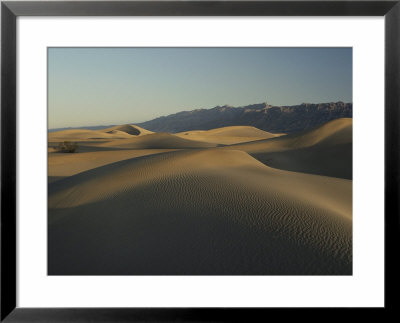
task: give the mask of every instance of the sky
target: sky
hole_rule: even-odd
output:
[[[225,105],[238,106],[267,102],[272,105],[295,105],[303,103],[352,102],[352,48],[251,48],[239,47],[237,48],[48,48],[48,129],[68,127],[90,126],[137,123],[178,112]]]

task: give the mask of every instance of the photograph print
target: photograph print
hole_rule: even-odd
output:
[[[50,47],[47,52],[48,74],[48,222],[48,275],[353,275],[352,240],[352,48],[348,47],[220,47],[122,47]]]

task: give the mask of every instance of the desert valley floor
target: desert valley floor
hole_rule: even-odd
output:
[[[235,126],[202,131],[190,131],[173,134],[152,132],[133,125],[118,126],[102,130],[67,130],[48,133],[48,274],[53,275],[352,275],[352,118],[344,118],[331,121],[317,128],[298,134],[272,134],[250,126]],[[65,141],[78,142],[78,150],[74,153],[61,153],[56,150],[57,144]]]

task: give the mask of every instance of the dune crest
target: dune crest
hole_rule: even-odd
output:
[[[123,160],[170,151],[167,149],[160,149],[128,150],[122,149],[124,150],[101,150],[71,154],[49,154],[48,159],[48,176],[58,179],[74,175],[95,168]]]
[[[126,125],[121,125],[108,128],[102,130],[102,131],[107,133],[122,132],[135,136],[141,136],[151,134],[155,132],[153,132],[145,129],[138,126],[129,124],[124,124]]]
[[[328,144],[332,145],[352,142],[352,118],[342,118],[331,121],[316,128],[302,133],[286,135],[265,140],[258,140],[260,141],[233,145],[235,149],[239,149],[248,152],[252,152],[281,149],[279,150],[294,149],[309,147],[318,144]]]
[[[228,149],[238,149],[246,152],[260,161],[269,166],[281,169],[287,170],[348,179],[352,179],[352,119],[348,118],[342,118],[327,123],[314,129],[298,134],[285,135],[280,137],[233,145],[223,148]]]
[[[125,139],[154,133],[152,132],[140,127],[126,124],[105,129],[101,130],[74,129],[63,130],[49,133],[48,138],[49,142],[64,141],[84,141],[88,140],[109,139]]]
[[[84,141],[88,140],[107,139],[116,139],[129,138],[132,136],[124,132],[112,133],[108,133],[96,130],[74,129],[69,130],[65,130],[54,132],[48,134],[48,138],[49,142],[66,141]]]
[[[228,145],[240,143],[245,142],[255,141],[256,140],[273,138],[282,135],[280,134],[273,134],[259,129],[252,126],[229,126],[215,129],[207,130],[197,130],[181,132],[176,134],[178,136],[182,138],[199,141]]]
[[[190,140],[178,137],[172,134],[166,133],[155,133],[153,134],[149,134],[145,136],[139,136],[124,140],[117,140],[104,143],[99,145],[99,147],[109,147],[129,149],[180,149],[203,148],[216,147],[216,144]]]
[[[338,119],[314,129],[297,134],[277,136],[249,126],[226,127],[204,131],[193,131],[176,134],[136,132],[142,129],[131,125],[117,126],[100,131],[70,130],[49,134],[48,235],[48,273],[60,275],[307,275],[352,275],[352,119]],[[66,138],[78,138],[80,150],[72,155],[53,152],[51,146]]]
[[[219,149],[197,150],[172,152],[130,159],[101,167],[66,178],[49,185],[49,248],[50,256],[49,271],[70,274],[76,271],[103,274],[123,273],[138,274],[218,274],[228,272],[232,274],[350,274],[351,270],[351,181],[288,172],[269,168],[242,151],[227,151]],[[89,227],[93,229],[90,236],[86,235]]]

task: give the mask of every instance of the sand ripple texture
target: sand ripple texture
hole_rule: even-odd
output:
[[[271,168],[257,160],[244,151],[210,148],[166,152],[124,160],[82,172],[49,184],[48,274],[61,275],[69,274],[90,275],[240,275],[244,274],[265,275],[352,275],[352,180],[299,173]]]

